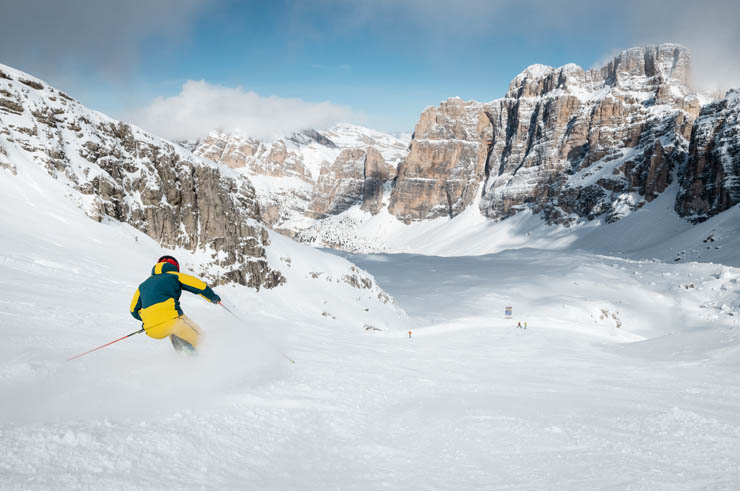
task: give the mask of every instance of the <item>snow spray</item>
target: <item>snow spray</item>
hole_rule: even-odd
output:
[[[220,301],[218,305],[222,306],[227,312],[228,312],[243,324],[246,325],[248,324],[240,317],[233,312],[221,302]],[[274,349],[292,364],[295,364],[295,361],[274,346],[271,347]]]

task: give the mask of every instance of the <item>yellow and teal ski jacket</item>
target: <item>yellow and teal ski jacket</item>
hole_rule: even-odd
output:
[[[133,297],[130,307],[130,314],[138,320],[142,321],[145,329],[178,317],[183,314],[179,302],[182,290],[188,291],[201,296],[214,303],[220,302],[220,297],[204,282],[193,276],[178,272],[176,267],[169,263],[163,262],[155,265],[149,278],[140,284]]]

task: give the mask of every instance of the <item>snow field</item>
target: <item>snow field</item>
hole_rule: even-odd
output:
[[[547,251],[517,250],[488,256],[451,258],[405,255],[352,256],[356,263],[373,274],[408,312],[413,339],[403,330],[366,331],[312,315],[297,295],[284,302],[237,287],[216,289],[250,318],[247,329],[211,306],[186,296],[185,310],[208,331],[208,343],[198,358],[177,357],[166,342],[139,336],[67,364],[60,360],[74,349],[87,349],[95,332],[75,326],[75,310],[91,309],[73,297],[56,303],[58,335],[3,322],[3,340],[16,331],[16,343],[3,343],[2,414],[0,429],[0,474],[9,488],[90,488],[431,489],[697,489],[733,489],[739,481],[740,389],[736,375],[740,337],[730,309],[699,309],[738,277],[737,269],[702,264],[670,265]],[[128,286],[102,276],[98,286],[112,291],[105,304],[92,305],[94,315],[120,308],[115,292],[127,302]],[[604,306],[607,298],[619,305],[623,326],[592,318],[590,306]],[[679,289],[690,278],[695,284],[670,309],[649,299]],[[54,270],[39,268],[35,282],[47,293],[54,289]],[[274,343],[298,361],[292,366],[273,351]],[[513,320],[503,320],[503,306],[510,301],[515,311]],[[518,319],[529,321],[527,331],[513,328]],[[110,321],[127,327],[125,312]],[[566,315],[555,316],[564,301]]]
[[[575,245],[563,230],[541,228],[527,215],[491,227],[486,237],[441,235],[444,256],[405,254],[341,255],[358,265],[272,234],[267,259],[289,278],[285,287],[259,292],[232,285],[215,289],[247,322],[193,296],[182,295],[183,310],[207,333],[200,355],[189,359],[175,354],[168,342],[138,335],[69,363],[66,358],[139,329],[127,311],[131,295],[161,253],[174,252],[186,270],[198,270],[203,258],[185,251],[167,251],[126,224],[90,221],[66,196],[68,189],[35,165],[15,158],[19,175],[0,174],[0,341],[0,489],[197,489],[736,489],[740,481],[740,328],[740,270],[728,265],[690,262],[690,248],[680,261],[651,259],[647,251],[661,251],[657,236],[636,240],[648,224],[625,220],[611,237],[583,234]],[[714,228],[725,258],[735,238],[715,222],[700,231],[670,229],[684,239],[669,246],[688,248]],[[382,303],[379,288],[354,288],[343,280],[349,274],[372,278],[399,303]],[[428,246],[441,224],[426,225],[420,234],[403,238],[410,247]],[[593,251],[625,251],[628,260]],[[462,257],[453,254],[467,247],[479,255]],[[513,320],[502,318],[507,303],[514,308]],[[518,319],[528,323],[527,331],[514,328]],[[297,360],[288,364],[279,350]],[[464,231],[463,221],[449,230]]]

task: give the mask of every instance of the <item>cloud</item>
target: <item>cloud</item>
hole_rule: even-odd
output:
[[[135,69],[140,51],[148,43],[176,43],[184,39],[197,12],[209,2],[202,0],[63,0],[23,0],[3,2],[0,18],[0,60],[41,77],[55,78],[62,76],[69,78],[102,77],[109,81],[132,73]]]
[[[126,115],[126,119],[165,138],[173,140],[191,140],[204,136],[211,131],[237,132],[260,139],[272,139],[310,128],[322,129],[343,121],[360,118],[350,109],[327,101],[315,103],[296,99],[272,96],[266,97],[239,87],[232,88],[211,84],[204,81],[187,81],[179,94],[168,98],[160,97],[147,106],[133,111]]]
[[[689,1],[680,1],[675,16],[669,24],[663,27],[663,36],[670,39],[675,39],[684,44],[691,50],[694,83],[701,89],[725,90],[731,87],[740,87],[740,30],[737,23],[740,18],[740,3],[735,0],[716,0],[704,3]]]

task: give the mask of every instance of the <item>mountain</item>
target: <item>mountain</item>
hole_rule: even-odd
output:
[[[247,180],[207,160],[196,156],[169,142],[148,134],[140,129],[89,110],[67,95],[28,75],[5,66],[0,66],[0,157],[10,172],[16,172],[15,159],[26,158],[45,168],[49,175],[63,182],[73,190],[70,195],[89,216],[99,221],[109,218],[128,223],[156,240],[165,247],[202,251],[206,263],[218,267],[212,281],[233,281],[255,287],[274,287],[283,281],[282,274],[267,263],[265,249],[269,244],[267,229],[261,224],[254,190]]]
[[[367,152],[349,153],[321,165],[318,181],[315,171],[296,170],[292,176],[304,183],[299,186],[286,179],[280,182],[282,196],[290,195],[290,219],[274,222],[300,240],[338,248],[359,246],[363,251],[383,242],[374,231],[368,237],[361,232],[363,222],[382,223],[385,231],[397,229],[373,217],[382,212],[407,225],[416,222],[455,217],[474,205],[479,215],[493,221],[504,220],[526,210],[538,216],[544,224],[570,227],[586,222],[615,223],[670,191],[675,213],[694,224],[729,209],[740,202],[740,137],[738,133],[738,91],[732,91],[718,101],[691,88],[691,55],[685,47],[673,43],[627,49],[601,67],[585,70],[571,63],[559,68],[532,64],[513,79],[505,96],[490,102],[466,101],[454,97],[422,112],[406,152],[393,154],[398,165],[370,167]],[[257,195],[264,201],[271,191],[257,184]],[[378,176],[371,182],[369,169]]]
[[[58,244],[69,242],[65,235],[74,233],[85,245],[84,250],[101,248],[117,255],[141,242],[140,232],[154,240],[160,250],[147,244],[147,251],[175,253],[187,267],[215,284],[234,283],[257,289],[275,289],[292,280],[298,289],[336,290],[340,302],[355,307],[354,323],[390,325],[401,314],[394,302],[368,275],[347,261],[315,250],[275,234],[264,224],[254,188],[246,177],[225,166],[193,154],[185,148],[86,108],[66,94],[23,72],[0,64],[0,179],[3,185],[2,201],[5,212],[2,235],[17,237],[3,253],[8,259],[23,256],[22,247],[41,253],[48,241]],[[79,209],[92,223],[129,225],[133,230],[116,235],[105,228],[94,228],[71,209]]]
[[[586,70],[572,64],[557,68],[534,64],[514,78],[505,97],[486,103],[451,99],[425,111],[417,124],[409,155],[401,164],[388,211],[406,223],[443,216],[454,217],[480,196],[479,209],[484,216],[498,221],[527,209],[541,214],[546,223],[571,225],[578,220],[603,217],[607,223],[616,221],[657,198],[678,176],[680,189],[675,208],[681,216],[705,219],[740,202],[736,182],[740,174],[737,92],[730,92],[723,100],[714,101],[690,87],[690,55],[687,49],[674,43],[625,50],[601,68]]]
[[[681,189],[676,202],[676,211],[681,215],[693,221],[703,221],[740,203],[740,90],[736,89],[728,92],[725,98],[703,107],[693,126],[688,161],[681,177]]]
[[[602,68],[586,70],[572,64],[557,68],[534,64],[513,79],[505,96],[489,103],[467,102],[455,98],[425,112],[417,125],[409,156],[399,169],[399,179],[392,195],[390,212],[405,222],[442,216],[454,216],[471,204],[476,195],[481,193],[480,212],[491,219],[506,218],[526,208],[542,213],[548,223],[570,223],[579,218],[591,219],[603,215],[614,221],[652,200],[670,184],[673,173],[686,159],[693,120],[699,114],[701,97],[688,87],[689,53],[681,45],[666,45],[625,50]],[[435,173],[430,181],[423,181],[430,167]]]
[[[371,212],[379,210],[383,197],[384,185],[395,177],[395,168],[406,153],[409,141],[356,125],[340,124],[326,131],[308,130],[274,141],[262,141],[236,133],[211,132],[207,137],[199,141],[185,143],[195,154],[226,165],[249,178],[255,187],[262,212],[262,219],[274,228],[288,233],[312,223],[310,219],[320,218],[339,213],[356,204]]]

